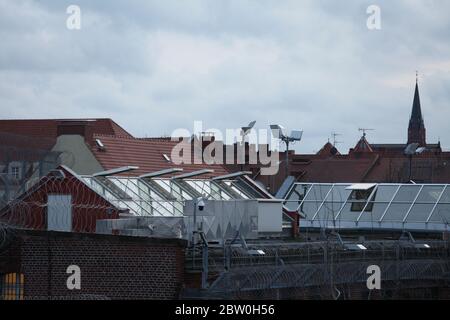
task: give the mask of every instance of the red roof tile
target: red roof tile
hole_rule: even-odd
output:
[[[371,146],[366,139],[365,136],[362,136],[355,147],[350,153],[372,153],[373,151],[372,147]]]
[[[317,155],[323,156],[325,157],[338,155],[340,154],[338,150],[329,142],[327,142],[317,153]]]
[[[173,148],[178,142],[166,138],[160,139],[141,139],[112,136],[98,135],[94,135],[94,138],[99,138],[105,147],[103,151],[92,145],[91,149],[98,160],[105,170],[126,166],[138,166],[139,170],[134,170],[126,174],[138,175],[175,167],[184,169],[183,173],[191,172],[202,169],[213,169],[214,173],[200,176],[203,178],[228,174],[229,172],[224,165],[216,164],[209,165],[205,163],[201,164],[185,164],[177,165],[166,160],[163,155],[165,154],[170,157]]]
[[[27,136],[56,139],[58,125],[65,122],[74,121],[80,122],[83,121],[88,121],[91,125],[94,134],[100,134],[113,135],[131,137],[133,136],[130,134],[111,119],[31,119],[29,120],[0,120],[0,132],[6,132],[12,134]]]

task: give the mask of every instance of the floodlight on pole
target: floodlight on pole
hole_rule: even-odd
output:
[[[245,170],[244,169],[244,166],[246,162],[245,142],[245,138],[251,131],[256,123],[256,121],[252,121],[246,126],[241,127],[242,145],[243,150],[242,155],[241,171]]]
[[[420,154],[424,152],[425,150],[426,152],[426,148],[424,147],[420,147],[416,150],[416,154]]]
[[[289,145],[291,142],[294,143],[301,140],[303,132],[304,131],[296,130],[292,130],[290,134],[291,135],[286,135],[285,130],[282,126],[276,124],[275,124],[270,125],[270,126],[272,133],[272,134],[275,138],[279,139],[285,143],[286,145],[286,157],[285,161],[286,169],[286,176],[289,176]]]
[[[404,154],[410,156],[411,154],[411,156],[415,154],[419,146],[419,143],[410,143],[412,144],[408,144],[404,151]]]
[[[253,121],[251,122],[246,126],[240,128],[242,129],[241,135],[244,137],[249,133],[256,123],[256,121]]]

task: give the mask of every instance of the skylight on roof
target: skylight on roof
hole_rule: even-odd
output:
[[[106,149],[105,145],[103,143],[100,139],[95,139],[96,144],[99,149],[104,150]]]
[[[163,154],[164,159],[168,162],[172,162],[171,161],[170,157],[166,154]]]

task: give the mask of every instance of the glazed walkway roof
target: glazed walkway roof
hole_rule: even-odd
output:
[[[269,194],[264,194],[252,180],[245,176],[246,172],[237,173],[233,175],[227,175],[216,177],[212,179],[204,179],[200,177],[210,172],[206,169],[185,174],[181,173],[169,178],[162,178],[163,175],[174,173],[170,170],[164,170],[136,177],[114,175],[114,172],[107,171],[90,176],[83,176],[79,178],[95,191],[117,207],[127,209],[134,215],[143,216],[151,215],[170,216],[183,215],[183,204],[185,200],[190,200],[202,197],[213,200],[243,200],[261,198],[270,198]],[[123,168],[132,170],[136,168]]]
[[[374,229],[378,228],[389,229],[441,231],[447,231],[450,220],[450,185],[436,184],[353,184],[340,183],[336,184],[314,183],[294,183],[287,193],[285,206],[292,210],[296,210],[305,217],[300,222],[300,227],[348,229],[349,228]]]

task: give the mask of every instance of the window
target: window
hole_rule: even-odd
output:
[[[17,273],[11,273],[9,274],[0,275],[0,300],[23,300],[24,290],[24,275]]]
[[[20,179],[21,177],[21,171],[19,166],[12,166],[10,169],[10,176],[15,179]]]
[[[351,211],[354,212],[361,212],[364,208],[371,194],[373,189],[370,189],[366,190],[353,190],[350,196],[349,200],[352,204],[351,205]],[[373,207],[373,202],[370,202],[367,206],[365,211],[367,212],[371,212]]]
[[[72,195],[48,195],[47,204],[47,224],[48,230],[56,231],[71,232],[72,230]]]

